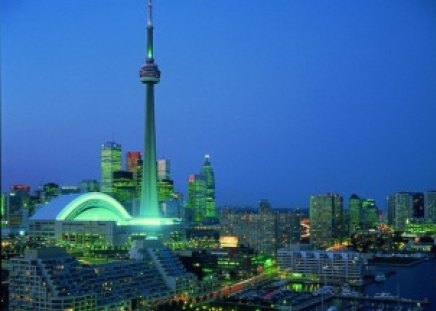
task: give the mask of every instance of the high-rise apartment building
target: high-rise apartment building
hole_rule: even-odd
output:
[[[121,145],[114,142],[107,142],[101,145],[101,192],[112,195],[114,191],[113,186],[113,173],[121,170]]]
[[[377,207],[376,203],[374,199],[368,199],[370,198],[366,199],[362,199],[362,214],[364,227],[367,228],[371,229],[372,228],[376,228],[378,223],[379,223],[379,211]]]
[[[428,191],[424,193],[424,201],[425,205],[424,212],[424,217],[428,220],[436,221],[436,191]]]
[[[413,199],[412,214],[412,218],[417,219],[423,219],[424,217],[424,193],[418,192],[412,192],[411,194]]]
[[[361,228],[362,224],[362,200],[356,194],[352,194],[350,198],[349,199],[348,206],[349,212],[350,228],[351,232],[354,232]]]
[[[263,199],[259,201],[259,207],[257,210],[251,209],[238,209],[226,208],[221,210],[220,221],[221,236],[237,236],[239,244],[252,248],[257,252],[269,256],[275,256],[276,252],[278,248],[287,247],[291,244],[300,242],[302,230],[300,224],[304,216],[300,211],[284,209],[279,209],[273,210],[267,200]]]
[[[412,221],[420,221],[424,219],[426,215],[426,211],[425,194],[420,192],[398,192],[393,194],[388,197],[388,224],[394,227],[394,229],[398,231],[402,231],[406,230],[406,224]]]
[[[406,228],[406,223],[412,218],[413,212],[413,196],[408,192],[398,192],[393,194],[388,197],[388,224],[392,226],[395,230],[400,231],[404,231]]]
[[[310,207],[311,243],[319,247],[327,247],[331,245],[335,242],[341,241],[343,237],[343,199],[341,195],[337,194],[328,193],[324,195],[312,196],[310,198]]]

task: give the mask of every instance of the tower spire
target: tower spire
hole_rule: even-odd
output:
[[[148,27],[153,27],[152,22],[152,0],[149,0],[147,5],[148,9],[147,28]]]
[[[152,11],[152,0],[149,0],[147,6],[147,11],[148,15],[147,18],[147,51],[146,62],[148,63],[152,63],[154,62],[153,55],[153,32]]]

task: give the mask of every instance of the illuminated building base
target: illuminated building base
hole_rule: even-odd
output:
[[[29,234],[37,240],[44,239],[51,239],[59,241],[69,240],[74,243],[86,245],[88,241],[95,239],[100,244],[108,247],[125,245],[129,241],[129,237],[137,235],[148,237],[158,237],[163,240],[169,239],[175,234],[184,236],[185,234],[181,218],[168,218],[158,217],[136,218],[131,216],[118,201],[105,194],[96,192],[62,196],[57,197],[37,211],[31,218],[29,222]]]
[[[127,221],[123,224],[120,225],[137,226],[160,226],[173,225],[177,225],[181,223],[181,219],[179,218],[132,218]]]

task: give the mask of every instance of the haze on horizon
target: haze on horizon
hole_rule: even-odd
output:
[[[171,159],[175,189],[186,193],[187,175],[199,172],[205,153],[210,154],[216,177],[218,206],[255,204],[261,198],[268,198],[275,207],[308,207],[309,195],[330,192],[343,193],[345,201],[353,193],[376,199],[379,206],[384,208],[386,195],[401,190],[424,191],[436,188],[436,3],[430,0],[310,1],[279,0],[269,3],[258,0],[227,1],[175,0],[154,0],[155,58],[162,72],[161,82],[156,88],[157,156]],[[33,188],[51,181],[61,184],[77,184],[83,179],[100,179],[100,145],[112,138],[123,146],[123,152],[143,149],[144,90],[137,73],[145,58],[145,0],[124,1],[110,0],[103,1],[5,0],[1,2],[2,162],[3,191],[13,184],[29,184]]]

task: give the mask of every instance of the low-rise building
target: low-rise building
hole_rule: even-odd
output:
[[[277,264],[280,269],[295,273],[300,273],[304,274],[317,275],[321,280],[333,282],[352,282],[362,279],[363,273],[364,261],[360,254],[356,252],[343,252],[317,251],[306,251],[294,250],[291,248],[284,248],[278,250]]]

